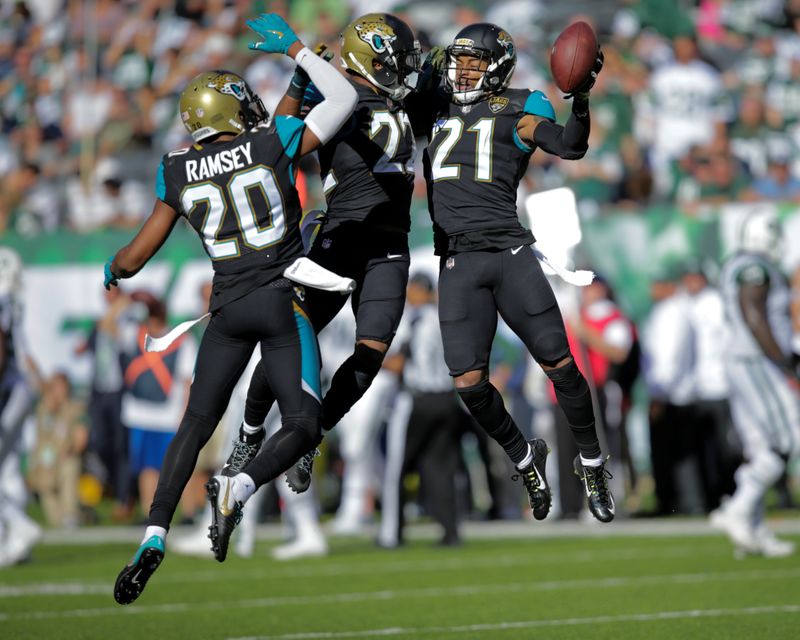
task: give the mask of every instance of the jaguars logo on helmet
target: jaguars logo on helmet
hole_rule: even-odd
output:
[[[415,89],[421,64],[421,49],[410,28],[406,23],[391,14],[377,13],[362,16],[348,25],[341,34],[341,58],[343,67],[350,72],[365,78],[381,91],[396,100],[402,99]]]
[[[500,93],[508,87],[516,64],[516,49],[510,34],[496,25],[488,23],[478,23],[466,27],[457,34],[452,44],[446,48],[447,64],[445,79],[445,87],[451,94],[453,102],[461,104],[471,104],[483,99],[488,95]],[[473,87],[466,90],[459,90],[457,83],[459,62],[458,57],[469,56],[486,62],[486,68]]]
[[[242,77],[229,71],[217,70],[201,73],[191,80],[180,96],[179,111],[184,125],[196,142],[221,133],[239,134],[268,119],[268,114],[260,99],[250,88]]]

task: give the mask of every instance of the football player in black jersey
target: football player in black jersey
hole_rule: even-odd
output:
[[[207,485],[212,508],[211,544],[218,561],[224,561],[231,532],[241,517],[242,505],[259,486],[273,479],[319,442],[320,390],[316,337],[308,320],[301,293],[281,274],[303,253],[299,225],[301,211],[292,168],[298,158],[329,140],[353,111],[357,97],[348,82],[302,44],[283,19],[271,13],[247,23],[265,41],[252,44],[251,48],[290,55],[308,74],[326,98],[304,120],[280,115],[269,122],[263,104],[239,75],[225,71],[203,72],[191,81],[180,97],[180,115],[196,144],[165,155],[156,175],[156,205],[138,235],[106,265],[105,287],[136,274],[159,249],[180,217],[184,217],[202,239],[215,271],[210,308],[211,318],[200,345],[186,412],[166,454],[143,542],[117,579],[113,595],[121,605],[135,601],[164,556],[166,533],[184,488],[196,464],[198,453],[212,434],[229,402],[231,392],[258,343],[267,366],[265,370],[282,412],[283,426],[246,468],[236,476],[215,476]]]
[[[320,148],[319,157],[327,207],[307,255],[321,265],[357,282],[351,301],[356,321],[355,352],[337,369],[323,403],[322,430],[330,430],[363,395],[378,372],[403,313],[409,265],[408,234],[410,227],[410,208],[414,177],[415,139],[401,101],[415,88],[420,65],[420,48],[409,26],[391,14],[377,13],[362,16],[348,25],[341,34],[341,60],[348,80],[359,96],[356,111],[335,137]],[[274,398],[262,363],[255,370],[248,394],[245,417],[231,460],[256,453],[264,434],[262,425]],[[338,294],[309,289],[306,300],[314,329],[320,332],[344,306],[347,298]],[[296,115],[316,101],[315,92],[302,73],[297,74],[275,112]],[[306,491],[310,482],[315,448],[305,454],[287,475],[287,483],[296,492]]]
[[[585,486],[591,513],[604,523],[613,519],[615,510],[598,441],[589,387],[571,356],[559,307],[532,248],[533,236],[518,220],[516,200],[518,184],[536,148],[566,159],[580,159],[587,151],[590,126],[588,105],[589,91],[603,63],[600,52],[591,78],[572,95],[572,113],[565,126],[556,123],[554,108],[542,92],[508,88],[516,63],[516,49],[509,33],[493,24],[475,24],[462,29],[445,51],[442,67],[443,85],[418,100],[421,108],[412,112],[415,122],[419,115],[430,136],[424,159],[436,251],[440,255],[439,310],[446,360],[459,394],[475,419],[505,450],[521,473],[536,520],[546,518],[552,500],[544,471],[548,448],[541,438],[527,442],[505,408],[501,396],[488,380],[489,353],[496,328],[498,312],[525,344],[554,385],[558,402],[565,413],[580,451],[574,467]]]

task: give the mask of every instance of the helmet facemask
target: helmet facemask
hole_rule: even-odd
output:
[[[484,27],[484,25],[474,25],[463,30],[456,38],[453,44],[446,48],[446,58],[445,89],[451,93],[452,101],[459,104],[471,104],[481,100],[489,95],[499,93],[508,87],[516,64],[516,51],[510,36],[504,31],[492,25],[485,25],[495,31],[496,37],[492,35],[491,49],[478,46],[480,42],[470,37],[458,37],[463,33],[469,33],[471,29]],[[478,63],[471,63],[476,67],[485,68],[471,87],[467,88],[459,85],[463,76],[459,69],[459,58],[473,58]]]

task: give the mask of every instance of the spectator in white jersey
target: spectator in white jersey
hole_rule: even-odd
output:
[[[674,60],[657,68],[651,77],[647,96],[641,106],[637,127],[638,137],[651,145],[651,162],[654,170],[657,190],[663,195],[668,185],[670,164],[685,154],[693,145],[709,144],[714,138],[724,136],[726,123],[733,118],[732,107],[726,96],[720,75],[716,69],[699,58],[696,40],[690,35],[681,35],[673,39]]]
[[[407,307],[395,338],[393,352],[384,362],[384,367],[402,376],[403,386],[410,398],[409,411],[405,412],[396,406],[388,425],[386,474],[384,480],[381,523],[377,541],[383,547],[395,547],[402,543],[403,515],[403,476],[415,467],[419,470],[426,511],[442,526],[444,531],[440,543],[445,546],[459,546],[455,491],[455,477],[458,465],[458,435],[465,416],[460,406],[445,362],[433,279],[419,271],[410,277],[407,289]]]
[[[800,453],[800,364],[791,351],[790,288],[778,264],[782,251],[780,223],[774,210],[764,209],[751,212],[741,225],[740,250],[729,258],[722,269],[721,286],[731,338],[726,354],[727,373],[731,389],[731,407],[734,424],[743,442],[745,461],[736,471],[736,490],[730,500],[711,514],[711,525],[727,533],[738,554],[762,554],[769,557],[780,557],[792,554],[796,548],[792,542],[778,539],[767,526],[764,516],[764,494],[784,473],[788,460]]]

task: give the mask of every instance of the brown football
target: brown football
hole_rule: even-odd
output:
[[[594,66],[597,57],[598,45],[596,36],[590,25],[583,21],[579,21],[569,25],[557,38],[552,48],[550,58],[550,65],[552,76],[559,89],[566,93],[572,92],[586,81]]]

